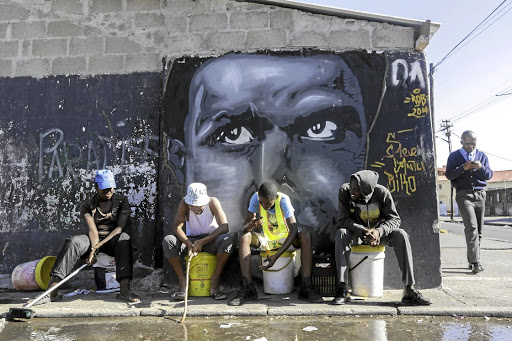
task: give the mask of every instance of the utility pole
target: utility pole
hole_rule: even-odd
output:
[[[453,124],[450,123],[450,120],[443,120],[441,123],[441,131],[445,130],[444,131],[444,132],[448,140],[444,140],[448,143],[449,149],[449,151],[450,155],[452,151],[451,138],[451,128],[453,128]],[[454,220],[454,215],[453,194],[453,188],[451,185],[450,190],[450,210],[451,208],[450,218],[453,223]]]

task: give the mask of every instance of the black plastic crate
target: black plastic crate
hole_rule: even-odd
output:
[[[312,282],[313,288],[318,295],[325,296],[335,296],[336,286],[336,265],[334,257],[329,255],[325,256],[317,256],[313,255],[312,274]]]

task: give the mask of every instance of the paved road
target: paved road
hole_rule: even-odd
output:
[[[512,243],[512,227],[507,225],[503,226],[493,225],[484,225],[483,230],[483,236],[484,240],[502,242],[504,248],[508,248],[512,247],[512,246],[507,243]],[[441,229],[447,230],[448,233],[457,235],[464,236],[464,226],[462,223],[458,223],[442,222]]]

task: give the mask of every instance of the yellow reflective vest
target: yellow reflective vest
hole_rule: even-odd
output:
[[[276,222],[269,223],[267,211],[259,204],[260,212],[261,217],[262,215],[263,221],[262,226],[263,232],[268,240],[277,240],[282,239],[287,237],[289,233],[289,229],[280,206],[282,195],[282,193],[278,192],[278,196],[275,203],[275,212]],[[277,223],[277,226],[274,224]]]

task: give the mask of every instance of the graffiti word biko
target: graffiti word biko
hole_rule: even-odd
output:
[[[403,103],[413,103],[414,105],[411,112],[407,113],[408,117],[422,118],[426,116],[429,110],[428,105],[429,95],[421,93],[421,89],[417,88],[412,91],[409,98],[407,96]]]
[[[64,169],[68,175],[75,179],[79,178],[75,172],[74,167],[84,168],[88,170],[93,169],[106,168],[109,164],[109,160],[116,160],[121,166],[130,163],[141,165],[145,164],[150,157],[158,158],[158,152],[150,147],[150,141],[158,141],[158,137],[147,132],[142,136],[138,138],[133,137],[122,139],[117,139],[94,134],[96,140],[88,139],[84,146],[74,143],[69,143],[64,140],[64,132],[58,128],[51,128],[39,134],[39,153],[38,178],[40,183],[46,176],[51,180],[55,177],[55,173],[58,173],[58,177],[64,177]],[[108,152],[110,151],[114,152],[114,157]],[[48,154],[52,155],[49,158],[44,156]]]
[[[416,173],[425,171],[425,166],[422,160],[418,161],[418,154],[417,147],[408,148],[404,147],[401,142],[397,140],[396,135],[401,133],[413,131],[412,129],[392,133],[388,133],[386,140],[388,144],[384,158],[391,159],[393,160],[393,165],[392,169],[388,171],[384,171],[387,177],[387,186],[391,193],[395,192],[410,195],[416,191]],[[387,165],[382,162],[374,162],[371,167],[381,168]]]

